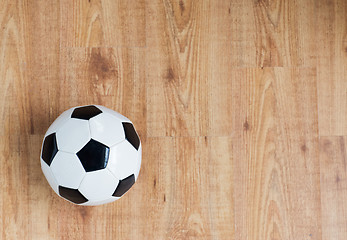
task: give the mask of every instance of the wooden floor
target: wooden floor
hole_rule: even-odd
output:
[[[56,1],[0,0],[0,239],[141,239],[161,239],[314,240],[347,240],[347,0],[174,0],[64,0]],[[126,196],[113,204],[96,207],[82,207],[73,205],[56,196],[47,183],[40,169],[39,155],[43,135],[50,124],[61,112],[73,106],[86,104],[101,104],[120,112],[133,120],[143,142],[143,161],[138,181]]]

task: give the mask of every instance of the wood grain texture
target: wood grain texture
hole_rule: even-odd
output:
[[[0,109],[2,123],[0,127],[0,135],[8,135],[9,131],[17,133],[23,132],[29,135],[30,129],[29,106],[29,93],[28,89],[29,85],[29,76],[27,72],[26,64],[28,60],[28,49],[25,47],[28,39],[25,34],[25,22],[23,18],[26,12],[25,5],[19,2],[17,5],[13,4],[5,3],[0,11],[1,34],[0,43],[0,54],[1,58],[0,63],[2,67],[0,71],[1,83],[0,98],[3,103]],[[16,119],[17,121],[10,122],[9,119]]]
[[[219,1],[211,1],[209,7],[210,11],[210,15],[215,17],[208,19],[209,28],[204,29],[208,31],[204,38],[207,43],[208,52],[206,54],[207,62],[204,68],[206,72],[207,85],[208,89],[208,116],[206,116],[208,119],[208,136],[231,136],[232,132],[232,124],[231,120],[233,112],[231,107],[231,103],[233,100],[231,93],[232,82],[230,78],[232,71],[232,55],[234,54],[230,41],[232,34],[232,20],[230,12],[230,2],[221,0]]]
[[[347,239],[347,224],[346,226],[347,212],[346,204],[347,198],[347,165],[346,167],[347,144],[346,137],[337,137],[322,137],[320,140],[320,152],[319,152],[321,172],[321,188],[322,224],[322,233],[323,239]]]
[[[210,137],[208,140],[209,157],[208,162],[208,166],[209,170],[208,175],[209,189],[208,187],[209,204],[209,215],[211,239],[235,239],[235,227],[238,223],[235,220],[235,206],[234,191],[235,185],[233,181],[234,179],[234,175],[239,173],[230,170],[234,168],[234,161],[232,153],[233,143],[231,137]]]
[[[204,13],[209,10],[208,5],[206,1],[163,1],[156,0],[149,4],[148,17],[147,15],[148,33],[147,46],[152,49],[146,58],[148,74],[148,85],[147,90],[148,100],[148,136],[205,136],[207,132],[207,84],[205,71],[200,71],[205,65],[207,58],[203,58],[207,50],[207,44],[204,40],[202,30],[207,23],[207,19]],[[154,104],[160,100],[163,104]]]
[[[276,1],[260,0],[255,1],[250,0],[244,1],[230,1],[230,5],[229,9],[232,20],[232,50],[234,54],[231,57],[234,66],[251,67],[277,67],[300,66],[307,66],[311,67],[315,66],[316,60],[316,42],[315,37],[317,27],[315,15],[315,1],[311,0],[307,1],[288,1],[280,0]]]
[[[347,238],[346,186],[347,86],[346,76],[347,58],[347,4],[345,0],[244,1],[204,0],[151,0],[130,1],[92,0],[54,1],[0,0],[0,239],[190,239],[343,240]],[[137,183],[123,198],[114,203],[96,207],[75,206],[56,196],[47,183],[40,169],[39,156],[43,135],[50,124],[61,112],[73,106],[99,103],[122,113],[133,121],[139,133],[143,146],[142,168]]]
[[[141,137],[146,137],[146,88],[145,63],[143,60],[145,52],[140,48],[123,48],[62,48],[60,52],[60,85],[61,91],[60,106],[63,107],[62,111],[73,106],[86,104],[101,103],[107,107],[117,109],[118,112],[132,119]]]
[[[347,1],[339,0],[341,1],[319,1],[317,8],[317,18],[319,27],[317,33],[317,39],[319,42],[317,67],[319,114],[319,122],[320,134],[323,136],[332,136],[347,135],[347,126],[346,122],[347,110],[347,83],[346,79],[347,71]]]
[[[80,0],[76,1],[62,0],[60,3],[60,8],[62,13],[61,18],[61,34],[63,41],[61,41],[61,46],[66,47],[143,47],[146,45],[145,20],[145,0],[116,1],[92,0],[88,1]]]
[[[235,69],[233,76],[233,88],[232,94],[240,101],[235,101],[233,108],[236,116],[233,120],[234,140],[232,155],[234,160],[234,184],[235,207],[236,239],[306,239],[311,237],[315,239],[321,239],[321,233],[320,198],[318,148],[318,132],[316,94],[316,74],[314,69],[263,68],[265,69]]]

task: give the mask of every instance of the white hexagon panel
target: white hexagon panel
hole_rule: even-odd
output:
[[[102,143],[107,146],[112,146],[124,140],[125,139],[125,135],[122,123],[118,118],[108,113],[103,113],[89,120],[91,136],[94,139]]]
[[[55,132],[59,129],[60,129],[63,124],[70,119],[70,117],[72,113],[73,109],[72,108],[65,111],[51,124],[46,133],[46,136]]]
[[[90,134],[89,125],[88,121],[77,119],[70,119],[67,121],[58,129],[56,134],[57,140],[58,149],[64,151],[72,153],[75,153],[81,149],[90,139]]]
[[[55,178],[59,184],[65,187],[74,188],[78,188],[80,184],[86,173],[80,161],[76,155],[76,154],[69,153],[61,151],[58,151],[51,164],[51,170]]]
[[[111,146],[109,161],[107,167],[117,178],[122,179],[126,178],[132,174],[137,175],[140,160],[138,156],[138,150],[136,150],[128,141],[124,141],[112,147]]]
[[[99,205],[115,201],[124,195],[133,185],[137,179],[140,168],[142,147],[137,133],[133,125],[129,119],[118,113],[105,107],[96,105],[89,105],[72,108],[66,111],[56,119],[46,133],[43,141],[41,153],[41,167],[49,184],[59,196],[73,203],[88,206]]]
[[[90,201],[102,201],[106,199],[110,198],[116,189],[119,181],[112,173],[106,169],[101,170],[87,173],[81,184],[79,188],[79,191]]]

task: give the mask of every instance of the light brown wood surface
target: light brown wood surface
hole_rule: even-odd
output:
[[[343,0],[233,0],[78,0],[42,1],[0,0],[0,239],[160,239],[313,240],[347,240],[347,2]],[[122,113],[133,121],[139,133],[143,146],[142,168],[137,183],[123,198],[111,204],[95,207],[75,206],[58,197],[48,185],[40,169],[39,155],[43,135],[55,118],[63,111],[74,105],[100,104]]]

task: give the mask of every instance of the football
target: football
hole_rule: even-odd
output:
[[[133,185],[136,181],[140,170],[141,162],[141,143],[137,133],[131,121],[119,113],[105,107],[97,105],[89,105],[72,108],[62,113],[51,125],[45,134],[42,145],[40,159],[42,171],[51,187],[58,195],[66,200],[75,204],[93,206],[112,202],[122,197]]]

